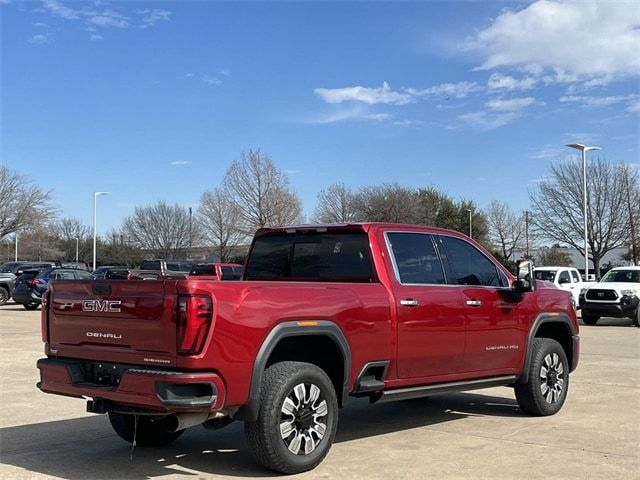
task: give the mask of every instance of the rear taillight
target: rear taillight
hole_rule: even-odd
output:
[[[48,306],[50,299],[51,292],[47,290],[42,297],[41,320],[41,334],[43,342],[48,342]]]
[[[190,355],[198,354],[202,351],[213,316],[213,307],[211,298],[203,295],[178,296],[177,337],[177,354]]]
[[[44,281],[35,278],[33,279],[27,280],[26,283],[30,285],[35,286],[40,284],[44,284]]]

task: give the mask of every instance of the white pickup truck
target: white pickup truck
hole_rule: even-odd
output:
[[[579,305],[579,297],[581,290],[590,284],[583,282],[579,272],[576,268],[557,266],[546,266],[544,267],[536,267],[534,270],[534,277],[538,280],[548,281],[555,284],[559,288],[571,292],[576,306],[577,308]]]
[[[581,291],[579,301],[582,311],[582,320],[587,325],[595,325],[600,317],[631,318],[635,326],[640,327],[640,266],[633,266],[629,267],[618,267],[611,270],[598,282],[589,285]]]

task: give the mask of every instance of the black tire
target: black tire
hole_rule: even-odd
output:
[[[38,307],[41,305],[37,303],[29,303],[27,304],[23,304],[23,306],[26,310],[30,310],[30,311],[38,309]]]
[[[137,428],[135,425],[135,417],[134,415],[109,412],[108,416],[115,433],[128,443],[132,444],[134,439],[134,433],[136,438],[136,446],[143,447],[157,447],[169,444],[181,436],[184,431],[170,432],[166,430],[162,417],[156,417],[137,415]]]
[[[0,306],[5,304],[9,299],[9,291],[4,287],[0,287]]]
[[[636,310],[634,317],[632,317],[633,326],[634,324],[636,327],[640,327],[640,305]]]
[[[583,312],[582,316],[582,320],[585,325],[587,325],[591,326],[596,325],[600,317],[592,315],[584,314]]]
[[[546,416],[555,414],[562,408],[568,391],[569,383],[569,364],[565,353],[561,345],[556,340],[545,338],[535,338],[532,345],[531,358],[528,374],[528,382],[523,384],[516,384],[514,389],[517,401],[521,409],[528,414],[536,416]]]
[[[310,470],[316,467],[326,456],[333,442],[337,428],[338,414],[338,405],[334,386],[324,371],[315,365],[301,362],[279,362],[267,368],[263,376],[260,395],[260,406],[257,421],[245,423],[245,431],[248,442],[254,455],[259,463],[268,468],[281,473],[294,474]],[[290,433],[285,436],[280,432],[287,429]]]

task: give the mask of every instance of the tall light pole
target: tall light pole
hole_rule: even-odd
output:
[[[187,260],[189,260],[190,254],[191,256],[192,242],[192,207],[189,207],[189,244],[187,256]]]
[[[466,209],[469,213],[469,237],[472,238],[472,210],[470,209]]]
[[[97,226],[97,213],[96,215],[97,207],[97,197],[103,195],[107,195],[111,192],[94,192],[93,218],[93,270],[97,269],[96,268],[96,244],[97,232],[96,234]]]
[[[76,252],[75,261],[76,265],[78,263],[78,259],[79,255],[78,256],[79,250],[79,237],[75,237],[76,243]]]
[[[15,260],[17,263],[18,259],[18,232],[16,231],[14,235],[15,239]]]
[[[587,187],[586,164],[586,152],[592,150],[600,150],[600,147],[591,146],[587,146],[583,144],[568,144],[567,146],[581,151],[583,168],[583,205],[584,227],[584,244],[585,266],[585,281],[588,281],[588,232],[587,209]]]

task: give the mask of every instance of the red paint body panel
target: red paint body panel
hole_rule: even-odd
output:
[[[240,406],[248,401],[254,364],[258,352],[268,334],[281,322],[325,320],[335,323],[345,336],[351,352],[350,391],[354,390],[357,376],[367,362],[385,360],[390,362],[384,385],[389,388],[520,373],[524,365],[529,331],[534,320],[542,311],[568,315],[577,333],[577,320],[567,293],[540,283],[537,290],[515,301],[511,289],[457,285],[401,285],[396,278],[384,237],[384,231],[408,231],[453,236],[469,242],[484,253],[513,282],[513,277],[480,246],[462,234],[434,228],[387,224],[345,225],[350,230],[359,229],[368,233],[378,283],[299,282],[281,281],[243,281],[221,282],[207,277],[150,281],[55,281],[50,284],[49,303],[42,311],[43,339],[47,340],[45,351],[49,357],[94,360],[132,365],[160,366],[184,373],[206,372],[214,376],[224,394],[216,408]],[[213,319],[200,354],[189,356],[176,355],[176,324],[178,295],[209,295],[213,302]],[[127,384],[108,394],[75,385],[58,368],[42,369],[44,390],[50,393],[105,398],[128,405],[158,408],[149,397],[150,380],[138,376],[127,379]],[[85,312],[81,307],[86,299],[121,300],[120,312]],[[418,308],[400,307],[399,300],[407,298],[417,299]],[[96,286],[112,289],[109,294],[96,294]],[[482,307],[467,306],[467,300],[479,300]],[[103,337],[87,336],[87,332],[104,333]],[[275,231],[266,229],[257,232],[257,236]]]

